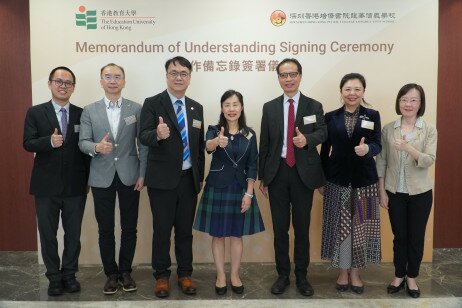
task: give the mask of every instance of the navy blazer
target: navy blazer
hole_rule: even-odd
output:
[[[327,125],[328,133],[328,139],[322,144],[321,151],[321,156],[323,168],[328,181],[346,187],[351,183],[353,188],[362,187],[377,183],[378,179],[374,157],[380,153],[381,149],[381,128],[380,115],[378,111],[360,106],[359,116],[350,140],[345,126],[344,107],[340,108],[325,114],[325,121]],[[353,148],[358,145],[362,137],[365,137],[365,142],[369,147],[369,152],[363,157],[356,155]],[[373,129],[369,129],[362,126],[362,121],[367,121],[375,123]]]
[[[256,141],[256,133],[251,129],[247,136],[241,135],[239,140],[237,160],[233,158],[231,141],[225,148],[217,147],[213,154],[210,170],[206,180],[208,185],[219,188],[224,188],[231,184],[234,179],[245,189],[247,188],[247,179],[251,179],[255,181],[257,177],[257,173],[258,153]],[[216,138],[220,132],[218,126],[209,126],[206,135],[206,140],[210,140]]]

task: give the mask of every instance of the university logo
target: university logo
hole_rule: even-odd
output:
[[[278,27],[284,25],[286,21],[286,13],[280,10],[276,10],[274,11],[273,11],[270,17],[270,20],[273,25]]]
[[[97,29],[97,11],[95,10],[87,10],[85,6],[80,6],[79,8],[79,12],[81,13],[75,13],[76,22],[76,26],[86,27],[88,29],[86,30],[93,29]]]

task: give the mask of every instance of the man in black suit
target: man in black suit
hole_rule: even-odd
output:
[[[177,56],[167,61],[165,65],[166,72],[167,90],[145,100],[140,117],[141,121],[140,136],[141,143],[149,147],[145,184],[148,188],[148,192],[153,219],[152,264],[156,281],[155,294],[159,297],[167,297],[170,292],[169,282],[171,261],[170,256],[170,240],[172,228],[175,227],[175,251],[177,263],[178,282],[183,293],[191,295],[196,293],[196,288],[191,278],[192,270],[192,227],[197,201],[197,196],[201,189],[204,176],[204,137],[203,108],[199,103],[185,96],[186,91],[190,83],[192,65],[187,59]]]
[[[327,137],[327,130],[324,121],[324,115],[321,103],[303,95],[298,89],[302,78],[302,66],[296,59],[284,59],[277,67],[278,79],[284,94],[265,104],[263,108],[260,139],[259,166],[260,189],[266,198],[269,198],[273,224],[275,256],[278,278],[271,288],[272,294],[282,294],[289,284],[290,266],[289,251],[289,230],[291,213],[295,237],[294,244],[294,257],[296,281],[297,288],[302,295],[311,296],[314,292],[306,277],[309,263],[309,230],[313,193],[314,189],[323,185],[325,180],[319,155],[316,146],[324,142]]]
[[[74,90],[75,84],[75,75],[68,67],[57,67],[50,72],[48,86],[51,91],[52,97],[51,101],[31,107],[26,114],[23,141],[23,148],[30,152],[36,152],[35,156],[30,185],[30,193],[35,196],[36,213],[43,260],[47,270],[46,275],[49,280],[48,294],[51,296],[60,295],[64,292],[80,292],[80,285],[74,276],[78,269],[78,259],[80,251],[80,241],[81,225],[85,206],[90,157],[80,152],[78,145],[82,109],[68,102]],[[61,263],[58,251],[58,244],[56,238],[60,214],[64,231],[64,249]]]

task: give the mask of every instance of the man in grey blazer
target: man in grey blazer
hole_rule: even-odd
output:
[[[139,120],[141,105],[121,97],[121,93],[125,85],[125,73],[123,68],[115,64],[111,63],[101,68],[101,78],[100,83],[105,93],[105,98],[85,107],[81,117],[81,122],[79,144],[81,151],[92,156],[89,180],[94,200],[95,215],[98,223],[100,252],[105,273],[108,278],[102,291],[106,294],[113,294],[117,292],[119,282],[125,292],[134,291],[138,288],[130,273],[136,245],[138,212],[140,191],[143,189],[147,158],[147,147],[140,144],[138,137],[140,124]],[[121,226],[122,231],[118,266],[115,259],[114,217],[116,194],[118,194]]]
[[[309,235],[310,216],[314,189],[324,185],[325,179],[321,164],[321,160],[316,147],[327,139],[327,130],[324,120],[324,115],[321,103],[304,95],[298,90],[302,77],[302,65],[295,59],[284,59],[277,67],[278,79],[284,94],[264,104],[261,125],[259,161],[259,177],[261,182],[260,189],[266,198],[269,198],[273,225],[276,266],[279,277],[270,289],[273,294],[282,294],[289,284],[290,267],[289,250],[289,235],[290,221],[291,215],[294,232],[294,256],[296,283],[298,291],[305,296],[312,296],[314,291],[306,276],[309,263],[309,252],[310,248]]]

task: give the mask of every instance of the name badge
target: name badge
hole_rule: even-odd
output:
[[[304,116],[303,119],[304,125],[306,125],[316,123],[316,115],[311,115],[309,116]]]
[[[131,116],[124,118],[124,120],[126,124],[126,125],[130,125],[137,122],[136,116],[135,115],[131,115]]]
[[[195,128],[196,128],[200,129],[201,127],[202,121],[194,119],[193,120],[192,126]]]
[[[80,131],[80,125],[74,125],[74,131],[75,133],[79,133]]]
[[[361,127],[364,128],[372,130],[374,129],[374,122],[365,120],[362,120],[361,123]]]

